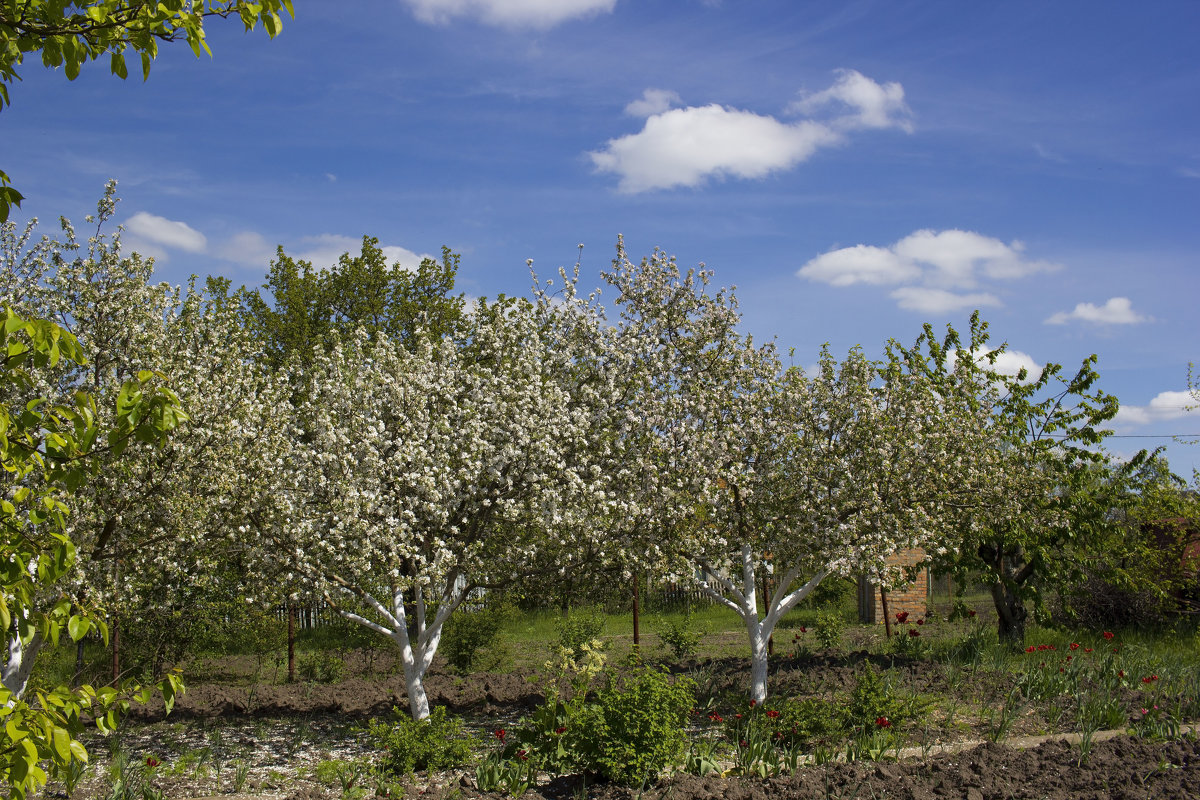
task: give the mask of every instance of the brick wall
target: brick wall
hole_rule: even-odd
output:
[[[923,567],[918,572],[915,580],[906,585],[895,587],[888,592],[888,608],[893,620],[898,612],[907,612],[912,620],[925,616],[929,594],[929,570]],[[876,585],[861,577],[859,584],[859,616],[861,622],[882,624],[884,620],[880,595]],[[901,551],[886,559],[889,566],[909,567],[921,563],[924,558],[924,551],[918,549]]]

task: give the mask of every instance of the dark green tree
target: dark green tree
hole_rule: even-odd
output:
[[[989,586],[997,615],[999,640],[1021,646],[1032,607],[1042,608],[1047,591],[1063,591],[1085,577],[1084,565],[1103,553],[1106,563],[1120,564],[1120,554],[1132,547],[1116,510],[1128,499],[1130,483],[1148,456],[1143,452],[1126,464],[1115,464],[1101,448],[1110,431],[1101,427],[1118,413],[1118,398],[1099,389],[1095,354],[1085,359],[1075,373],[1064,373],[1062,365],[1050,362],[1034,377],[1022,369],[1017,375],[1003,374],[994,365],[1006,346],[989,349],[987,327],[975,312],[966,343],[953,328],[940,340],[928,324],[913,349],[903,351],[910,369],[931,376],[946,395],[968,393],[970,401],[988,408],[988,422],[956,494],[946,499],[946,511],[960,515],[959,536],[935,560],[935,569],[957,574],[963,581],[973,575]]]
[[[245,292],[243,305],[248,323],[264,344],[267,360],[276,368],[294,354],[307,364],[315,346],[328,344],[334,332],[345,335],[362,326],[371,334],[380,333],[409,345],[420,332],[435,338],[460,333],[465,299],[453,293],[460,257],[444,247],[441,262],[428,257],[412,272],[396,264],[389,265],[376,237],[364,236],[359,255],[343,254],[336,265],[328,271],[318,269],[308,262],[295,260],[279,248],[264,285],[272,300],[271,304],[258,292]]]

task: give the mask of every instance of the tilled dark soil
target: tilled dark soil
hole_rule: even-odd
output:
[[[1052,740],[1026,750],[993,743],[896,763],[834,763],[803,768],[793,775],[767,779],[674,774],[655,786],[631,789],[570,776],[542,782],[528,798],[612,800],[676,800],[806,798],[893,798],[964,798],[968,800],[1127,798],[1200,798],[1200,743],[1194,737],[1164,744],[1123,735],[1093,744],[1085,760],[1078,744]],[[256,764],[251,782],[257,796],[298,800],[340,797],[340,789],[315,783],[310,774],[284,766],[288,726],[323,719],[335,728],[408,707],[403,680],[384,665],[369,675],[355,654],[345,664],[351,677],[335,684],[245,685],[193,682],[167,723],[244,730],[246,759]],[[434,669],[425,682],[430,701],[465,717],[477,731],[492,725],[510,725],[543,702],[544,675],[482,673],[461,677]],[[824,696],[834,703],[852,687],[864,663],[881,659],[865,652],[847,655],[819,654],[774,660],[770,688],[774,695]],[[1007,676],[981,671],[952,687],[942,667],[928,662],[885,659],[880,664],[915,692],[941,695],[954,691],[984,705],[1007,690]],[[745,703],[746,661],[734,657],[687,664],[675,669],[689,672],[716,707]],[[408,793],[428,797],[488,797],[475,790],[471,773],[415,777]],[[943,723],[922,741],[928,745],[983,738],[979,719]],[[361,737],[335,735],[309,758],[357,758],[370,752]],[[212,778],[165,785],[167,798],[234,795],[207,790]],[[1044,721],[1034,714],[1016,722],[1010,735],[1047,732]],[[136,711],[131,731],[163,718],[161,709]],[[254,741],[278,729],[284,745]],[[285,781],[261,779],[268,766],[283,773]],[[259,749],[278,751],[270,764],[251,753]],[[237,675],[238,663],[221,665],[230,677]],[[161,736],[155,724],[145,730],[152,740]],[[1132,706],[1140,699],[1133,691],[1126,700]]]
[[[1029,750],[1015,750],[1003,745],[985,744],[958,754],[936,756],[923,763],[838,763],[803,769],[790,776],[761,780],[678,775],[640,796],[645,800],[803,800],[814,798],[914,800],[929,798],[954,798],[958,800],[1005,800],[1031,798],[1050,800],[1147,800],[1200,798],[1200,742],[1193,740],[1155,744],[1127,736],[1094,744],[1089,759],[1081,766],[1079,749],[1064,742],[1048,742]],[[593,800],[621,800],[638,797],[639,791],[605,785],[587,792]],[[541,791],[549,799],[572,795],[568,781]]]

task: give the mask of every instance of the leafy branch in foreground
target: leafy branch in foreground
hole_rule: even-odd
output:
[[[159,442],[185,417],[171,391],[157,384],[158,375],[147,371],[126,382],[118,399],[114,425],[103,441],[93,398],[85,392],[76,392],[73,404],[53,404],[40,398],[26,399],[28,392],[38,385],[38,373],[57,366],[61,360],[84,364],[83,350],[73,335],[45,319],[26,321],[7,307],[0,335],[0,462],[4,470],[4,490],[0,498],[0,626],[5,654],[0,692],[0,768],[9,796],[20,799],[47,782],[46,761],[56,773],[87,761],[87,752],[78,739],[84,728],[83,715],[91,716],[102,733],[112,731],[131,698],[149,701],[151,689],[132,687],[58,687],[50,691],[34,690],[32,700],[25,692],[37,651],[43,642],[57,643],[64,631],[75,642],[96,628],[107,642],[107,628],[98,610],[64,590],[61,584],[76,562],[76,548],[65,531],[70,499],[96,469],[98,442],[107,441],[107,449],[121,450],[130,439]],[[172,673],[159,686],[169,711],[183,682]]]

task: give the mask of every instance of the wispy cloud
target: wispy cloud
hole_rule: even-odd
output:
[[[836,286],[867,285],[901,285],[890,293],[902,309],[928,313],[941,313],[1003,304],[996,294],[985,291],[964,291],[980,288],[993,281],[1013,279],[1058,268],[1056,264],[1028,258],[1020,241],[1008,243],[973,232],[952,229],[943,231],[919,230],[887,247],[861,244],[829,251],[810,260],[796,272],[799,277]]]
[[[1066,163],[1066,159],[1058,153],[1051,150],[1039,143],[1035,142],[1033,148],[1036,154],[1041,158],[1045,160],[1061,163]]]
[[[1130,299],[1123,297],[1112,297],[1102,306],[1084,302],[1078,303],[1071,312],[1059,311],[1045,320],[1045,324],[1062,325],[1075,321],[1103,325],[1127,325],[1150,321],[1150,317],[1134,312]]]
[[[625,111],[627,115],[638,117],[647,117],[662,113],[668,110],[673,106],[681,102],[680,96],[674,91],[660,89],[648,88],[643,93],[642,98],[631,102],[626,106]]]
[[[890,295],[902,309],[931,314],[940,314],[986,307],[1002,306],[1002,302],[994,295],[987,293],[956,294],[942,289],[923,287],[903,287],[893,291]]]
[[[256,268],[265,271],[275,255],[275,247],[259,233],[250,231],[245,231],[236,234],[215,249],[215,254],[221,258],[244,266]]]
[[[713,104],[672,109],[671,105],[681,100],[671,91],[653,88],[625,107],[628,114],[647,117],[642,131],[609,140],[603,149],[588,154],[597,171],[619,175],[618,191],[626,193],[702,185],[711,178],[759,179],[774,172],[789,169],[811,157],[818,149],[844,143],[848,131],[866,128],[896,128],[911,130],[900,84],[880,85],[855,71],[843,69],[832,87],[791,104],[789,111],[797,113],[818,113],[834,104],[841,112],[829,118],[784,122],[772,116]]]
[[[404,0],[418,20],[431,24],[446,24],[457,19],[466,19],[493,26],[509,28],[530,28],[544,30],[573,19],[611,12],[617,0]]]
[[[350,236],[326,233],[302,238],[296,242],[284,243],[285,253],[295,260],[308,262],[318,269],[329,269],[336,265],[343,254],[354,256],[361,253],[362,239]],[[214,249],[218,257],[244,266],[265,270],[276,256],[277,246],[257,232],[245,231],[238,233]],[[399,264],[402,269],[414,271],[424,259],[433,257],[428,254],[419,254],[402,246],[386,245],[381,248],[388,265]]]
[[[880,84],[854,70],[841,69],[837,71],[838,78],[832,87],[819,92],[805,94],[787,107],[786,113],[808,116],[819,114],[826,109],[832,107],[840,112],[831,118],[829,125],[840,129],[897,127],[908,132],[912,132],[911,111],[904,101],[904,90],[900,83],[894,82]]]

